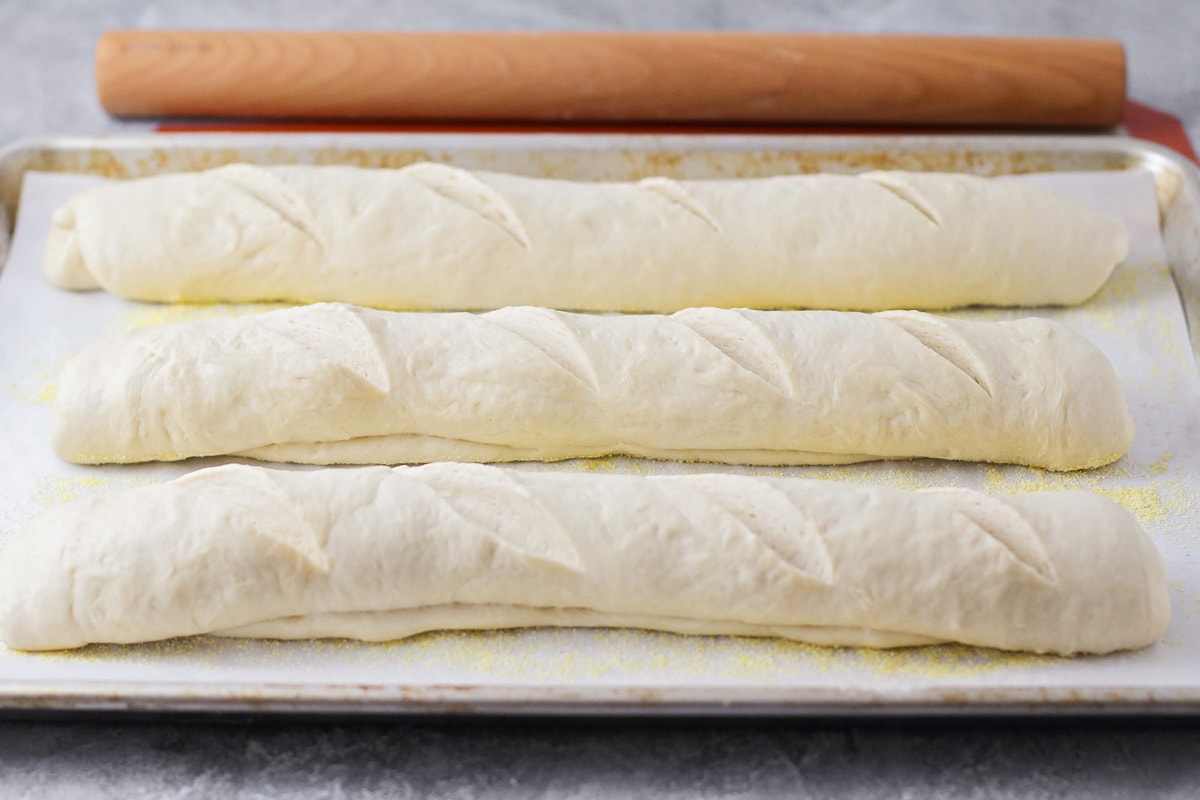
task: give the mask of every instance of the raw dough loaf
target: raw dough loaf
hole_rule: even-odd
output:
[[[856,312],[689,309],[670,316],[581,315],[536,308],[510,308],[484,314],[383,312],[330,303],[243,317],[214,319],[129,332],[95,344],[75,357],[61,374],[51,421],[52,446],[65,459],[84,463],[135,462],[233,453],[271,461],[398,464],[440,460],[546,460],[621,454],[667,459],[764,464],[830,464],[886,458],[928,457],[1020,463],[1061,470],[1095,467],[1126,453],[1134,430],[1116,375],[1105,357],[1087,339],[1042,318],[998,323],[943,319],[918,312]]]
[[[522,472],[478,465],[438,464],[416,468],[290,471],[231,465],[199,471],[169,483],[87,498],[50,510],[0,553],[0,639],[17,649],[72,648],[92,642],[127,643],[206,633],[273,638],[345,637],[383,641],[435,629],[485,629],[540,625],[636,627],[672,631],[784,637],[827,644],[890,646],[949,641],[1000,648],[1062,653],[1099,652],[1147,646],[1162,634],[1170,616],[1163,562],[1131,515],[1105,498],[1082,491],[997,498],[962,489],[900,490],[828,482],[715,475],[652,477]]]
[[[1010,305],[1075,304],[1092,295],[1126,254],[1126,232],[1120,221],[1052,190],[1015,181],[953,174],[871,173],[860,176],[819,175],[683,182],[657,177],[634,183],[578,183],[463,170],[424,162],[398,170],[297,166],[262,168],[240,164],[205,172],[112,183],[82,194],[56,213],[45,253],[45,272],[54,283],[72,289],[102,288],[124,297],[154,301],[337,301],[394,309],[492,309],[510,305],[535,305],[567,309],[669,312],[692,306],[849,309],[942,308],[975,304]]]

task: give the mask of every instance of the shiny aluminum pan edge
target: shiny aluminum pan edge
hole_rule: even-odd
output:
[[[677,716],[698,715],[781,716],[880,716],[970,714],[974,715],[1192,713],[1200,709],[1200,690],[1174,688],[1131,690],[1125,687],[1076,689],[1065,687],[1008,686],[971,689],[914,689],[903,694],[852,687],[584,686],[570,688],[533,685],[434,685],[410,687],[361,684],[168,683],[144,684],[99,682],[73,685],[24,683],[11,686],[0,685],[0,713],[63,711],[98,713],[245,713],[414,715],[552,715]]]
[[[175,134],[87,138],[63,137],[26,140],[0,150],[0,256],[6,248],[24,174],[31,170],[84,173],[121,178],[208,168],[231,162],[348,164],[388,167],[431,158],[463,166],[583,179],[633,179],[654,173],[683,178],[893,169],[958,171],[989,175],[1045,171],[1088,171],[1143,168],[1154,174],[1168,260],[1183,302],[1193,354],[1200,362],[1200,172],[1185,159],[1164,147],[1120,137],[683,135],[467,134]],[[131,683],[81,682],[45,684],[25,681],[0,683],[0,709],[7,711],[377,714],[648,714],[827,715],[1091,713],[1194,713],[1200,710],[1200,689],[1180,687],[1140,688],[1001,686],[978,688],[871,689],[866,687],[542,686],[395,686],[330,683]]]

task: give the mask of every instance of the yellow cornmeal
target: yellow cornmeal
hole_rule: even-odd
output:
[[[1135,264],[1124,264],[1118,267],[1095,295],[1083,305],[1057,309],[1050,315],[1038,309],[1022,309],[969,308],[937,313],[953,318],[982,321],[1005,321],[1033,315],[1051,317],[1071,327],[1091,327],[1103,333],[1135,337],[1153,342],[1154,356],[1139,363],[1139,370],[1145,378],[1177,378],[1180,369],[1193,369],[1192,354],[1186,335],[1179,335],[1185,330],[1176,298],[1176,288],[1168,264],[1163,261],[1142,261]],[[1154,303],[1164,295],[1170,295],[1172,309],[1165,311]]]
[[[914,490],[928,488],[944,487],[953,483],[941,470],[917,470],[913,464],[902,462],[892,462],[886,465],[889,469],[882,469],[867,475],[862,471],[846,467],[813,467],[801,468],[798,476],[803,478],[855,483],[867,485],[884,485],[894,489]],[[796,473],[783,473],[782,477]]]
[[[51,367],[41,369],[27,378],[16,382],[10,383],[8,387],[9,395],[23,402],[38,405],[49,405],[56,399],[58,387],[57,379],[62,367],[66,363],[67,357],[63,356]]]
[[[160,482],[153,478],[128,476],[117,478],[95,477],[56,477],[46,476],[38,482],[31,498],[40,506],[47,507],[65,504],[82,496],[120,490]]]
[[[1058,317],[1068,325],[1076,321],[1089,323],[1104,332],[1124,335],[1139,334],[1144,338],[1148,333],[1154,342],[1155,357],[1140,364],[1146,376],[1175,377],[1181,364],[1193,367],[1190,346],[1185,336],[1180,336],[1180,310],[1177,306],[1169,313],[1161,313],[1150,301],[1155,293],[1170,293],[1173,300],[1176,291],[1169,267],[1164,261],[1141,262],[1135,269],[1124,265],[1117,269],[1092,300],[1081,306],[1064,309]]]
[[[1181,480],[1164,477],[1170,468],[1171,454],[1167,454],[1132,474],[1133,466],[1119,463],[1095,470],[1061,473],[1049,472],[1032,468],[989,466],[985,468],[985,490],[998,494],[1020,494],[1043,491],[1086,490],[1107,497],[1130,511],[1142,526],[1154,532],[1163,528],[1174,518],[1189,514],[1196,509],[1192,489]],[[1139,478],[1153,480],[1148,486],[1113,486],[1119,479]]]
[[[123,313],[123,330],[134,330],[197,320],[241,316],[291,307],[291,304],[279,303],[240,304],[196,303],[173,303],[161,304],[137,303]]]
[[[197,320],[244,316],[306,305],[325,301],[311,300],[277,301],[263,301],[250,303],[186,302],[146,303],[132,301],[132,307],[123,313],[123,330],[134,330]],[[379,310],[401,312],[424,312],[426,309],[372,305]]]
[[[945,644],[932,646],[886,650],[874,650],[860,649],[855,652],[857,662],[879,675],[900,677],[913,676],[935,679],[961,678],[995,670],[1037,667],[1070,662],[1066,657],[980,648],[957,644]]]
[[[1149,527],[1157,523],[1161,523],[1170,518],[1171,514],[1167,506],[1163,503],[1158,490],[1152,487],[1132,488],[1111,488],[1095,487],[1093,491],[1116,502],[1132,513],[1144,527]]]
[[[23,653],[26,658],[87,663],[114,662],[149,665],[184,660],[191,666],[230,667],[285,665],[289,671],[315,673],[332,667],[322,656],[333,656],[338,670],[356,664],[441,667],[515,683],[562,683],[634,674],[666,681],[683,678],[755,681],[796,676],[798,667],[824,675],[841,674],[852,679],[861,669],[880,676],[931,679],[965,678],[992,671],[1045,666],[1071,661],[1063,657],[1003,651],[953,644],[883,650],[829,647],[778,639],[734,637],[686,636],[622,629],[590,629],[585,633],[600,652],[580,652],[573,640],[580,632],[567,629],[539,629],[533,642],[529,631],[438,631],[392,642],[368,643],[345,640],[278,641],[196,636],[135,645],[90,645],[76,650]],[[353,680],[342,672],[339,679]]]
[[[94,477],[68,478],[63,477],[48,477],[40,480],[34,493],[34,499],[41,505],[46,507],[64,504],[76,499],[83,494],[90,494],[109,483],[109,479]]]
[[[56,397],[58,387],[56,382],[46,382],[39,388],[35,390],[27,389],[17,382],[9,384],[8,389],[11,396],[23,402],[38,405],[47,405],[52,404]]]
[[[91,663],[116,662],[124,664],[156,664],[168,661],[186,660],[191,665],[219,666],[228,655],[226,640],[201,636],[142,643],[135,645],[94,644],[71,650],[27,652],[10,651],[18,655],[45,661]],[[257,643],[264,648],[271,643],[264,640]]]
[[[1097,306],[1112,303],[1126,303],[1137,298],[1143,294],[1143,287],[1146,276],[1159,273],[1171,281],[1169,267],[1165,262],[1144,261],[1140,263],[1137,269],[1123,267],[1116,269],[1092,298],[1088,301],[1089,305]]]
[[[579,459],[571,462],[572,467],[577,466],[588,472],[621,474],[628,475],[643,475],[650,474],[653,468],[647,461],[620,456],[607,456],[605,457]]]
[[[1143,472],[1143,477],[1154,477],[1162,474],[1169,469],[1172,458],[1172,453],[1166,453],[1160,459],[1145,466]]]

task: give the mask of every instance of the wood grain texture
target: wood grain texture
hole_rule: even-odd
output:
[[[261,32],[113,31],[102,36],[96,51],[96,80],[103,107],[115,115],[374,120],[439,120],[837,122],[896,124],[1095,127],[1118,123],[1125,101],[1125,58],[1121,44],[1109,40],[742,33],[304,33]]]

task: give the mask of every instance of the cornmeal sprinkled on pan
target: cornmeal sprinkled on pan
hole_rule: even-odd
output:
[[[49,405],[56,399],[58,388],[57,377],[68,357],[64,355],[51,366],[34,370],[26,377],[19,381],[12,382],[8,386],[8,391],[11,396],[23,402],[38,405]]]
[[[134,476],[126,476],[119,478],[88,476],[79,477],[47,477],[39,481],[33,495],[33,500],[42,507],[61,505],[86,495],[117,491],[158,482],[154,479]]]
[[[858,650],[855,655],[859,663],[876,673],[888,676],[918,676],[926,678],[958,678],[997,670],[1044,666],[1068,662],[1066,657],[980,648],[957,644],[947,644],[932,646],[886,650]]]
[[[46,382],[39,388],[31,390],[18,383],[9,383],[9,394],[18,400],[28,403],[39,405],[51,405],[56,398],[58,387],[56,382]]]
[[[292,304],[274,303],[242,304],[207,304],[189,303],[167,304],[135,303],[123,314],[123,330],[134,330],[197,320],[242,316],[290,307]]]
[[[990,466],[985,469],[985,489],[995,494],[1020,494],[1043,491],[1078,490],[1091,491],[1109,498],[1131,512],[1150,533],[1160,532],[1174,520],[1190,514],[1196,508],[1193,492],[1187,483],[1169,475],[1172,456],[1168,453],[1152,463],[1139,466],[1119,462],[1100,469],[1065,473],[1050,472],[1026,467]],[[1120,486],[1121,480],[1150,480],[1149,485]]]
[[[252,640],[199,636],[133,645],[90,645],[76,650],[29,653],[22,656],[49,661],[150,665],[174,662],[205,670],[285,665],[292,672],[323,674],[333,660],[343,669],[357,665],[421,668],[444,675],[443,681],[483,679],[496,682],[550,684],[624,679],[627,674],[657,680],[785,681],[797,674],[843,675],[849,678],[865,673],[883,676],[928,679],[962,678],[994,671],[1045,666],[1069,661],[1062,657],[1003,651],[953,644],[883,650],[832,647],[768,638],[684,636],[638,630],[594,629],[588,633],[595,649],[580,650],[574,631],[562,629],[433,632],[393,642],[365,643],[334,639],[305,641]]]

